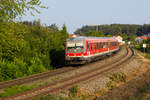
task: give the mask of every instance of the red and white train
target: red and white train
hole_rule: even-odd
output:
[[[119,45],[118,40],[114,38],[104,37],[74,37],[76,38],[68,39],[67,38],[66,44],[66,48],[65,55],[66,63],[69,64],[82,64],[93,61],[96,59],[98,59],[105,55],[110,55],[110,54],[119,50]]]

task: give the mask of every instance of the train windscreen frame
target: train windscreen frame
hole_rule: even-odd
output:
[[[85,51],[85,42],[82,40],[68,40],[67,43],[66,49],[67,53],[84,53]]]

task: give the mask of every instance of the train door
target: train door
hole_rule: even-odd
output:
[[[90,42],[87,42],[87,54],[90,55]]]
[[[93,55],[94,53],[94,49],[93,42],[91,40],[90,47],[90,54]]]
[[[108,40],[108,51],[110,51],[111,43],[110,45],[110,40]]]

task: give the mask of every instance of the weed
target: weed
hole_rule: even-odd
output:
[[[111,75],[108,75],[108,76],[112,81],[119,82],[126,82],[127,76],[123,73],[115,73]]]
[[[106,93],[106,89],[101,89],[100,91],[96,91],[95,94],[97,94],[101,96],[102,96]],[[109,87],[109,86],[108,85],[108,87]]]
[[[150,54],[148,52],[146,55],[146,58],[150,59]]]
[[[58,77],[56,77],[57,82],[59,80],[61,79]]]
[[[41,83],[37,86],[42,87],[44,85]]]
[[[47,85],[49,82],[47,81],[43,84]]]
[[[73,96],[75,96],[75,93],[76,95],[79,90],[79,86],[77,85],[74,86],[69,89],[69,94]]]
[[[150,100],[150,96],[146,98],[146,100]]]
[[[111,81],[106,84],[106,85],[108,89],[113,89],[114,87],[113,82]]]
[[[83,94],[82,99],[83,100],[89,100],[89,97],[88,96],[84,96]]]
[[[146,88],[142,86],[143,87],[139,87],[138,89],[140,93],[142,93],[146,91],[147,89]]]

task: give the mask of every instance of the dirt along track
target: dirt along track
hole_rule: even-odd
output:
[[[134,50],[133,52],[132,48],[127,48],[127,52],[126,56],[123,56],[122,59],[118,60],[118,62],[113,62],[108,64],[104,66],[102,66],[98,68],[96,68],[92,70],[79,74],[75,76],[70,77],[65,79],[63,79],[57,82],[53,83],[51,83],[42,87],[29,91],[22,93],[21,93],[17,95],[6,98],[8,100],[20,100],[18,99],[22,100],[24,99],[28,100],[39,95],[44,95],[49,93],[58,92],[59,90],[68,88],[74,85],[89,79],[96,76],[100,74],[102,74],[106,73],[115,68],[120,67],[118,66],[124,63],[130,59],[131,59],[134,54]]]

